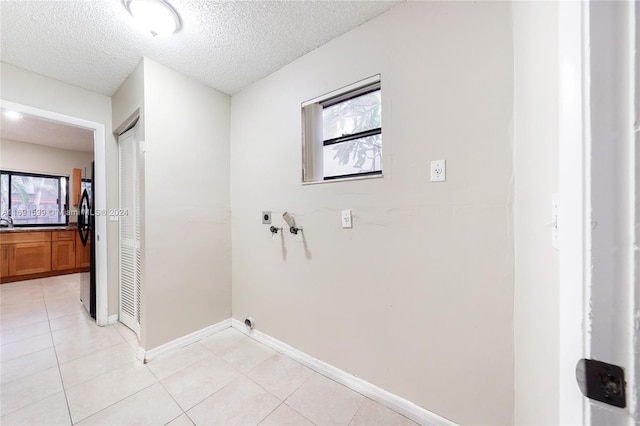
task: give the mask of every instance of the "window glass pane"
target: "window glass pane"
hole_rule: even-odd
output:
[[[13,220],[15,225],[38,224],[66,224],[66,219],[64,209],[65,198],[62,198],[61,183],[62,178],[55,178],[31,176],[12,175],[10,192],[11,198],[11,207]]]
[[[329,177],[378,171],[382,171],[382,134],[366,137],[329,145],[323,147],[324,176]]]
[[[381,93],[378,89],[377,91],[362,95],[328,107],[323,108],[323,139],[327,140],[359,132],[381,127]]]

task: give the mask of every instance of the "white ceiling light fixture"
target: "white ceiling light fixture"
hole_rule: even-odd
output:
[[[123,4],[127,10],[138,23],[140,27],[150,32],[154,36],[164,36],[179,31],[182,25],[180,16],[170,3],[164,0],[123,0]]]
[[[4,113],[5,117],[6,117],[11,120],[15,121],[19,120],[23,118],[23,115],[18,112],[11,110],[5,110]]]

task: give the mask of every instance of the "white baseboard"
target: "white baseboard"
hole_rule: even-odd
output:
[[[146,363],[166,352],[180,348],[196,342],[208,336],[228,328],[231,327],[231,319],[229,318],[217,323],[179,338],[149,350],[145,351],[141,348],[139,350],[138,358],[139,360],[141,355],[143,360]],[[139,354],[142,350],[143,355]]]
[[[335,367],[317,359],[274,338],[256,330],[248,331],[243,322],[231,318],[231,326],[237,330],[308,367],[317,372],[403,415],[420,424],[426,425],[449,426],[457,426],[457,424],[425,409],[409,401]]]
[[[146,362],[145,357],[145,351],[140,345],[136,351],[136,352],[135,356],[137,360],[144,364]]]
[[[109,325],[116,324],[114,323],[118,322],[118,314],[114,314],[116,315],[110,315],[108,318],[107,324]]]

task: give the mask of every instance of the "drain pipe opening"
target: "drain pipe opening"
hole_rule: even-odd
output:
[[[245,319],[244,323],[248,331],[249,331],[253,330],[255,326],[255,322],[253,318],[253,317],[250,316]]]

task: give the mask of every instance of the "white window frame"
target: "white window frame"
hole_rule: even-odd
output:
[[[302,184],[314,184],[376,178],[384,177],[382,171],[378,173],[369,175],[359,174],[325,180],[323,162],[323,152],[324,144],[322,132],[323,126],[323,105],[330,102],[334,104],[344,99],[345,100],[367,92],[378,87],[381,91],[381,76],[378,74],[304,102],[301,104],[302,124]]]

